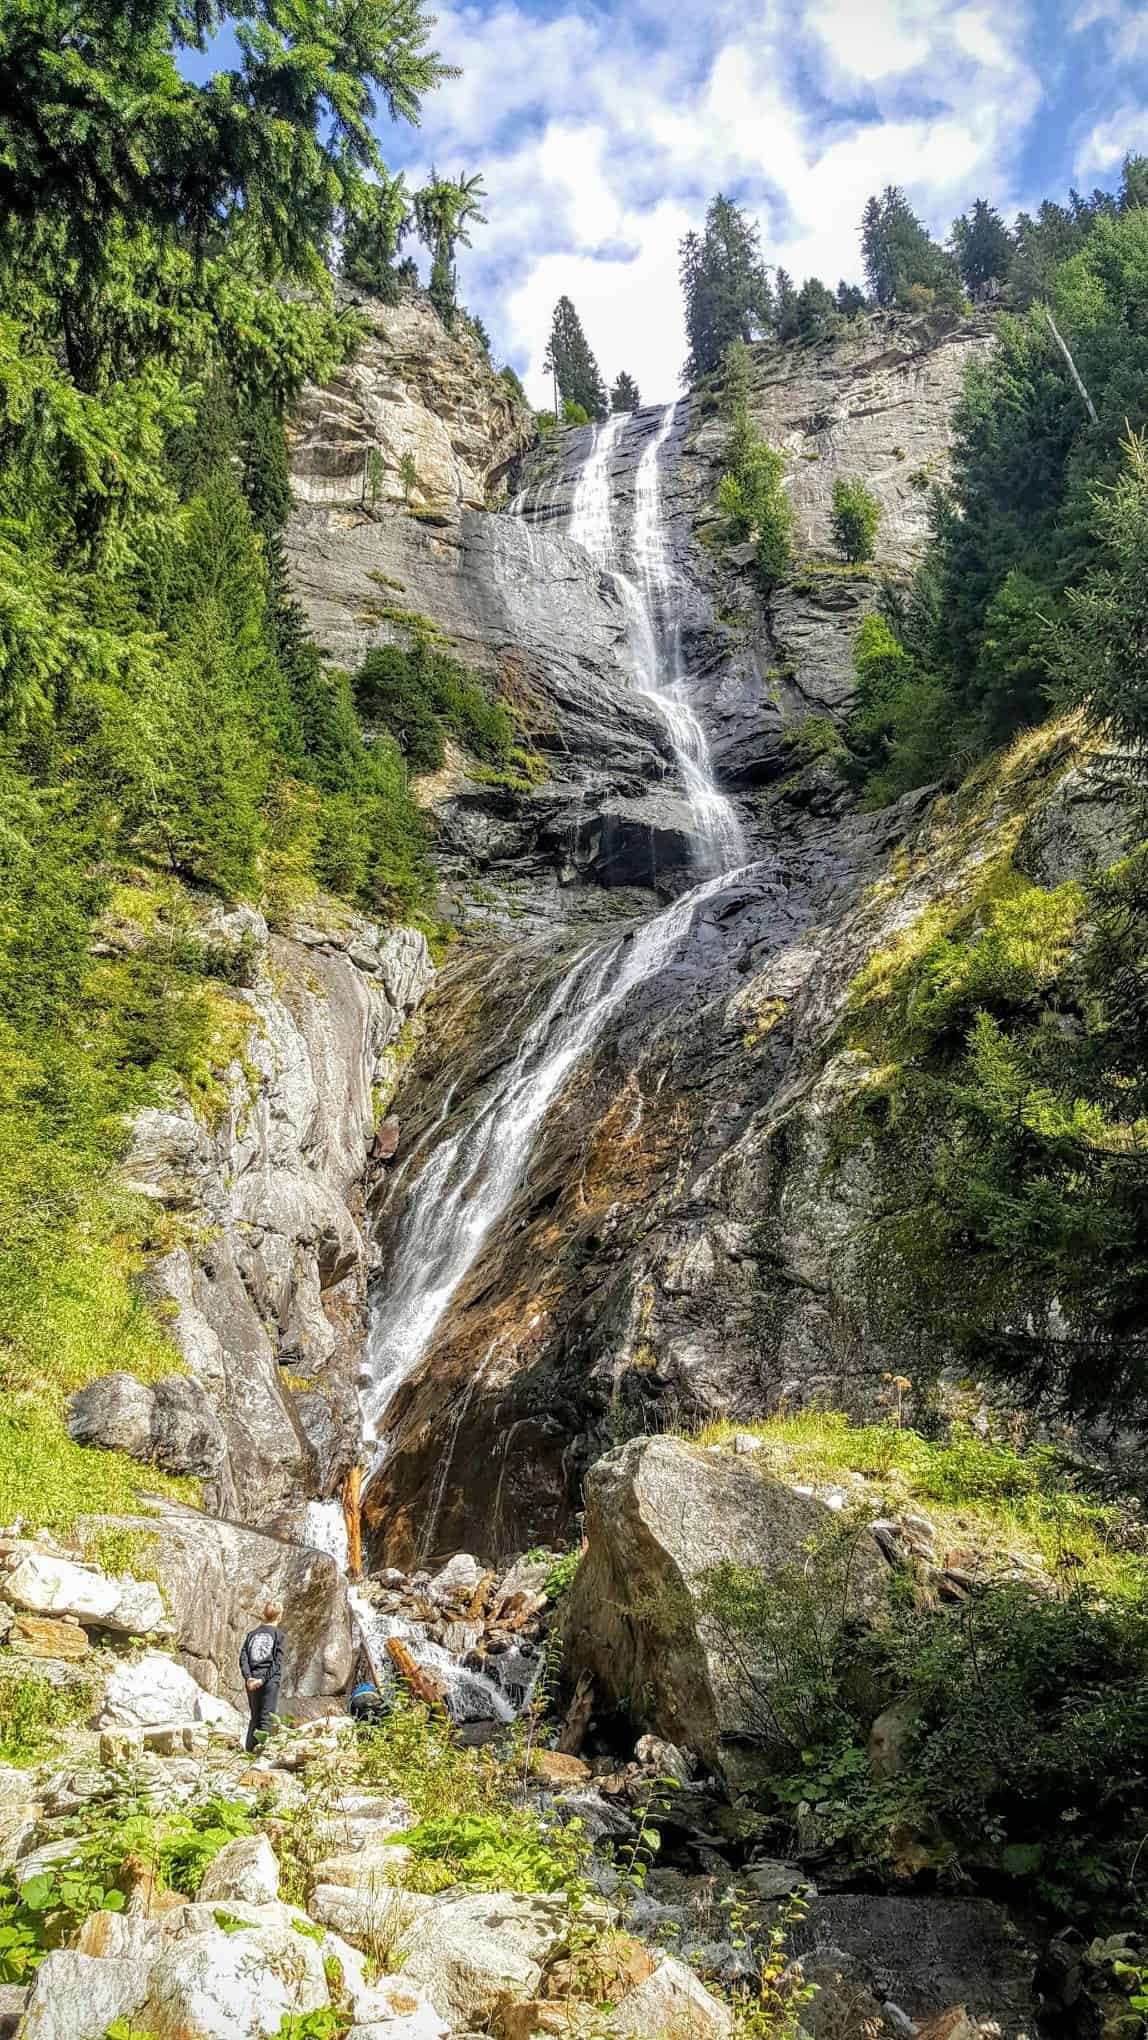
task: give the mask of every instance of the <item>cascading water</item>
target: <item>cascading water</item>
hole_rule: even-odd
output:
[[[397,1391],[416,1369],[491,1230],[507,1211],[523,1179],[539,1127],[559,1093],[633,989],[670,965],[707,902],[737,877],[746,853],[735,811],[714,784],[703,728],[680,688],[680,638],[671,625],[676,578],[661,504],[661,456],[674,431],[677,409],[669,406],[638,466],[633,530],[627,548],[634,575],[622,572],[614,526],[611,462],[621,434],[633,429],[633,420],[615,417],[597,430],[575,492],[570,534],[617,583],[628,614],[635,682],[664,716],[694,820],[696,860],[705,877],[699,885],[636,930],[600,946],[580,950],[524,1031],[515,1054],[503,1062],[454,1132],[441,1117],[427,1158],[411,1189],[386,1259],[385,1291],[374,1316],[361,1383],[365,1433],[375,1475],[388,1454],[387,1417]],[[445,1447],[452,1450],[471,1401],[464,1390]],[[552,522],[557,497],[553,486],[540,508]],[[433,1508],[440,1506],[448,1468],[435,1486]],[[495,1371],[493,1346],[481,1365]],[[434,1526],[427,1526],[421,1545],[427,1550]]]
[[[636,576],[625,574],[617,563],[622,544],[615,531],[610,470],[620,442],[633,420],[616,415],[599,428],[573,498],[570,534],[614,580],[625,608],[634,681],[663,717],[692,817],[695,864],[704,872],[722,872],[745,861],[745,838],[733,804],[716,788],[704,726],[684,695],[680,627],[672,599],[679,582],[667,534],[661,495],[662,454],[676,429],[680,406],[668,405],[639,462],[635,479],[634,518],[628,548]]]

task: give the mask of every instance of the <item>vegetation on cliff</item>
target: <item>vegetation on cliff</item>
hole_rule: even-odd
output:
[[[423,831],[399,745],[385,732],[367,742],[348,677],[325,671],[288,596],[279,540],[289,501],[282,410],[304,381],[326,378],[356,347],[357,321],[335,308],[327,266],[340,224],[380,212],[388,187],[372,123],[380,102],[395,118],[417,119],[420,97],[444,73],[415,0],[335,16],[318,0],[291,16],[257,7],[238,23],[239,66],[195,85],[176,66],[180,45],[202,48],[229,10],[158,0],[140,9],[16,5],[0,24],[0,65],[16,87],[5,96],[0,267],[0,1373],[5,1390],[0,1515],[57,1520],[79,1493],[54,1414],[61,1396],[114,1359],[145,1379],[174,1359],[132,1286],[144,1244],[157,1245],[154,1219],[109,1188],[130,1113],[178,1085],[206,1099],[216,1070],[243,1053],[242,955],[199,938],[187,895],[260,901],[274,922],[321,886],[386,918],[418,909],[429,880]],[[132,1491],[132,1470],[113,1455],[88,1455],[88,1505],[121,1506]],[[468,207],[425,215],[450,270]],[[500,748],[503,711],[487,704],[488,743]]]

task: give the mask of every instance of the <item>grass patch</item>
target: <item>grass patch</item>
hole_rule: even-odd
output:
[[[1124,1509],[1094,1494],[1080,1470],[1052,1448],[1017,1449],[960,1427],[936,1441],[892,1424],[855,1425],[837,1412],[810,1410],[746,1426],[722,1421],[703,1428],[693,1441],[702,1446],[723,1445],[748,1428],[764,1442],[760,1462],[781,1479],[809,1485],[838,1485],[849,1475],[863,1476],[876,1515],[921,1508],[936,1525],[939,1545],[976,1545],[1041,1561],[1053,1577],[1073,1578],[1110,1599],[1133,1603],[1148,1590],[1148,1571],[1140,1537]]]
[[[53,1753],[69,1733],[84,1724],[91,1712],[95,1689],[83,1680],[61,1687],[27,1670],[14,1677],[6,1671],[0,1678],[0,1760],[15,1765],[33,1765]]]

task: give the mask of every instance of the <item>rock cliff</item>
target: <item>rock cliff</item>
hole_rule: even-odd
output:
[[[877,569],[905,577],[926,542],[928,488],[947,474],[953,410],[966,364],[993,344],[991,318],[875,316],[831,342],[754,353],[749,406],[759,432],[787,452],[799,547],[792,577],[767,602],[715,519],[726,427],[706,394],[600,434],[569,430],[511,456],[495,411],[467,473],[509,479],[515,497],[498,511],[479,506],[457,474],[429,522],[391,486],[377,504],[321,505],[307,479],[330,414],[312,402],[297,441],[300,504],[292,526],[292,572],[321,643],[344,661],[404,628],[376,591],[424,610],[467,660],[511,693],[547,774],[531,791],[485,787],[457,754],[426,792],[437,832],[446,903],[466,928],[439,986],[432,1023],[400,1089],[404,1143],[394,1181],[380,1186],[370,1220],[379,1246],[376,1304],[390,1296],[426,1169],[445,1144],[465,1158],[528,1032],[553,1028],[590,937],[627,914],[649,915],[696,880],[696,830],[666,708],[642,693],[629,588],[643,579],[652,625],[673,648],[674,684],[702,727],[717,780],[732,795],[744,838],[743,864],[700,893],[634,985],[582,1039],[498,1211],[386,1411],[387,1455],[369,1490],[369,1520],[393,1557],[468,1544],[493,1557],[567,1530],[590,1463],[634,1430],[828,1396],[844,1409],[871,1410],[882,1374],[904,1360],[870,1252],[874,1218],[897,1196],[884,1160],[853,1124],[871,1072],[847,1039],[850,991],[863,967],[944,904],[967,896],[1003,841],[1042,882],[1088,871],[1119,836],[1078,731],[1050,732],[983,780],[960,808],[916,794],[882,815],[856,815],[828,770],[794,772],[793,737],[810,714],[842,721],[852,703],[852,636],[875,596],[874,577],[828,559],[833,481],[862,477],[884,508]],[[446,404],[448,433],[470,431],[474,415],[445,369],[357,400],[389,461],[410,403]],[[607,570],[570,537],[584,532],[590,447],[613,535]],[[653,442],[661,448],[655,579],[642,480]],[[381,379],[391,313],[378,311],[373,377]],[[936,1373],[946,1356],[914,1351],[914,1374]],[[489,1163],[472,1162],[479,1201]]]
[[[251,1014],[243,1051],[223,1076],[224,1102],[210,1122],[186,1100],[141,1113],[124,1170],[125,1183],[163,1209],[171,1245],[150,1264],[149,1287],[190,1370],[191,1380],[142,1391],[119,1375],[84,1392],[73,1411],[72,1430],[89,1441],[114,1444],[203,1478],[208,1507],[243,1524],[261,1524],[330,1490],[357,1452],[360,1429],[356,1384],[363,1335],[368,1249],[363,1227],[361,1186],[377,1119],[375,1087],[391,1077],[390,1050],[427,989],[432,972],[424,937],[404,928],[387,935],[353,914],[274,936],[256,910],[211,908],[204,927],[216,940],[246,940],[250,982],[238,995]]]

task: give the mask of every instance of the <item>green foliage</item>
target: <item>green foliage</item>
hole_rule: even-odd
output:
[[[20,1888],[10,1881],[0,1884],[0,1982],[26,1982],[49,1951],[66,1943],[93,1911],[121,1911],[126,1900],[119,1890],[108,1890],[81,1867],[68,1865],[30,1878]]]
[[[554,379],[566,423],[581,423],[605,419],[609,409],[605,384],[572,301],[564,295],[555,307],[544,363],[545,369]],[[579,415],[567,416],[570,409]]]
[[[860,479],[839,478],[834,485],[832,516],[834,542],[846,561],[861,563],[872,559],[881,516],[881,505]]]
[[[1142,846],[1089,886],[1045,890],[1006,872],[989,878],[978,895],[884,960],[875,959],[856,987],[851,1038],[883,1058],[884,1076],[867,1095],[866,1118],[899,1175],[899,1195],[873,1237],[886,1307],[906,1327],[922,1325],[975,1371],[993,1368],[1010,1379],[1013,1393],[1078,1413],[1136,1411],[1148,1380],[1148,1346],[1142,1330],[1148,1275],[1145,1205],[1148,1097],[1144,1079],[1144,988],[1148,950],[1148,854]]]
[[[335,2008],[323,2007],[304,2013],[285,2013],[276,2040],[341,2040],[348,2030],[349,2015]]]
[[[341,15],[325,0],[305,0],[288,22],[257,5],[237,25],[243,67],[195,85],[178,74],[173,45],[205,45],[230,11],[174,4],[132,9],[16,5],[0,24],[0,60],[11,88],[0,121],[0,990],[0,1510],[65,1528],[78,1508],[133,1509],[143,1476],[121,1455],[83,1452],[62,1435],[62,1397],[115,1362],[146,1379],[178,1363],[134,1285],[146,1249],[171,1244],[169,1222],[110,1188],[132,1113],[183,1091],[209,1119],[223,1102],[220,1072],[242,1058],[251,1009],[229,994],[232,966],[175,921],[182,887],[262,900],[276,921],[323,884],[386,913],[417,907],[428,885],[423,829],[395,746],[365,744],[345,678],[326,675],[287,594],[280,533],[290,503],[282,408],[306,380],[321,382],[354,352],[360,324],[334,308],[323,261],[338,215],[385,204],[388,191],[371,125],[377,96],[407,119],[441,72],[416,0]],[[105,925],[123,882],[167,900],[156,940]]]
[[[520,377],[511,364],[505,364],[499,372],[502,380],[508,386],[516,400],[524,407],[528,401],[525,389]]]
[[[431,1872],[429,1882],[437,1890],[459,1882],[486,1889],[530,1892],[564,1890],[580,1868],[582,1852],[578,1837],[560,1829],[548,1833],[528,1809],[509,1809],[490,1813],[443,1814],[425,1820],[396,1838],[411,1850],[417,1862]]]
[[[1068,699],[1085,706],[1090,718],[1143,759],[1148,749],[1148,449],[1143,435],[1131,433],[1124,443],[1125,464],[1114,486],[1093,496],[1099,533],[1113,564],[1093,567],[1078,588],[1069,591],[1065,619],[1050,639],[1055,675]]]
[[[622,372],[617,378],[611,389],[611,410],[616,413],[631,413],[637,411],[641,404],[640,392],[635,379],[626,372]]]
[[[555,1603],[563,1597],[572,1584],[581,1559],[581,1551],[575,1548],[556,1558],[548,1570],[543,1588],[551,1603]]]
[[[797,338],[806,341],[828,337],[838,329],[839,321],[836,299],[820,279],[813,277],[806,280],[797,296],[794,311]]]
[[[476,758],[505,770],[515,748],[516,726],[511,712],[451,657],[424,642],[408,653],[394,646],[378,647],[367,655],[353,682],[358,710],[369,724],[383,726],[395,741],[411,772],[435,771],[443,762],[445,734],[449,732]]]
[[[347,280],[377,294],[386,303],[396,303],[400,293],[396,262],[403,242],[414,223],[413,203],[402,173],[392,176],[383,169],[377,182],[360,186],[346,210],[343,229],[343,273]]]
[[[898,187],[888,186],[883,193],[868,200],[862,223],[862,254],[870,289],[879,308],[925,309],[934,304],[956,307],[960,300],[960,280],[952,262],[928,234]]]
[[[91,1687],[82,1679],[66,1686],[56,1685],[28,1670],[14,1676],[8,1671],[0,1680],[0,1761],[18,1765],[39,1762],[57,1746],[68,1731],[84,1723],[90,1714],[93,1696]]]
[[[1004,284],[1012,268],[1017,247],[998,211],[983,199],[977,199],[969,210],[954,221],[949,246],[966,292],[975,302],[990,296]]]
[[[432,168],[430,183],[413,196],[413,218],[416,229],[433,256],[428,295],[447,328],[452,328],[457,307],[457,279],[454,255],[458,246],[470,246],[470,228],[472,224],[486,224],[480,208],[485,199],[482,177],[477,173],[469,177],[462,173],[454,180],[441,178]]]
[[[777,450],[759,441],[752,427],[748,406],[748,352],[743,342],[735,342],[726,357],[725,395],[729,429],[728,447],[729,469],[719,482],[718,499],[732,538],[752,537],[756,543],[756,563],[760,585],[767,594],[787,572],[791,561],[794,512],[785,487],[786,468],[784,458]]]
[[[708,1575],[705,1607],[773,1769],[762,1790],[762,1807],[785,1833],[800,1806],[817,1806],[818,1851],[848,1874],[888,1873],[906,1836],[924,1835],[932,1865],[958,1885],[973,1866],[1013,1880],[1062,1912],[1111,1917],[1121,1904],[1130,1865],[1148,1830],[1148,1805],[1143,1784],[1148,1743],[1148,1621],[1138,1600],[1114,1607],[1074,1584],[1057,1598],[1043,1598],[1027,1585],[994,1583],[953,1610],[910,1591],[891,1592],[883,1623],[865,1628],[850,1617],[851,1591],[863,1521],[839,1521],[810,1546],[806,1561],[765,1576],[749,1567],[726,1563]],[[891,1779],[875,1780],[864,1745],[872,1712],[895,1694],[905,1722],[902,1767]],[[958,1493],[999,1471],[1007,1481],[1040,1469],[974,1447],[966,1467],[948,1467]],[[931,1450],[917,1439],[914,1457]]]
[[[720,193],[709,206],[703,235],[688,233],[680,244],[680,276],[684,295],[689,354],[684,374],[687,381],[696,381],[719,370],[729,348],[737,341],[748,342],[773,330],[774,306],[766,271],[762,260],[757,229],[745,213]]]

